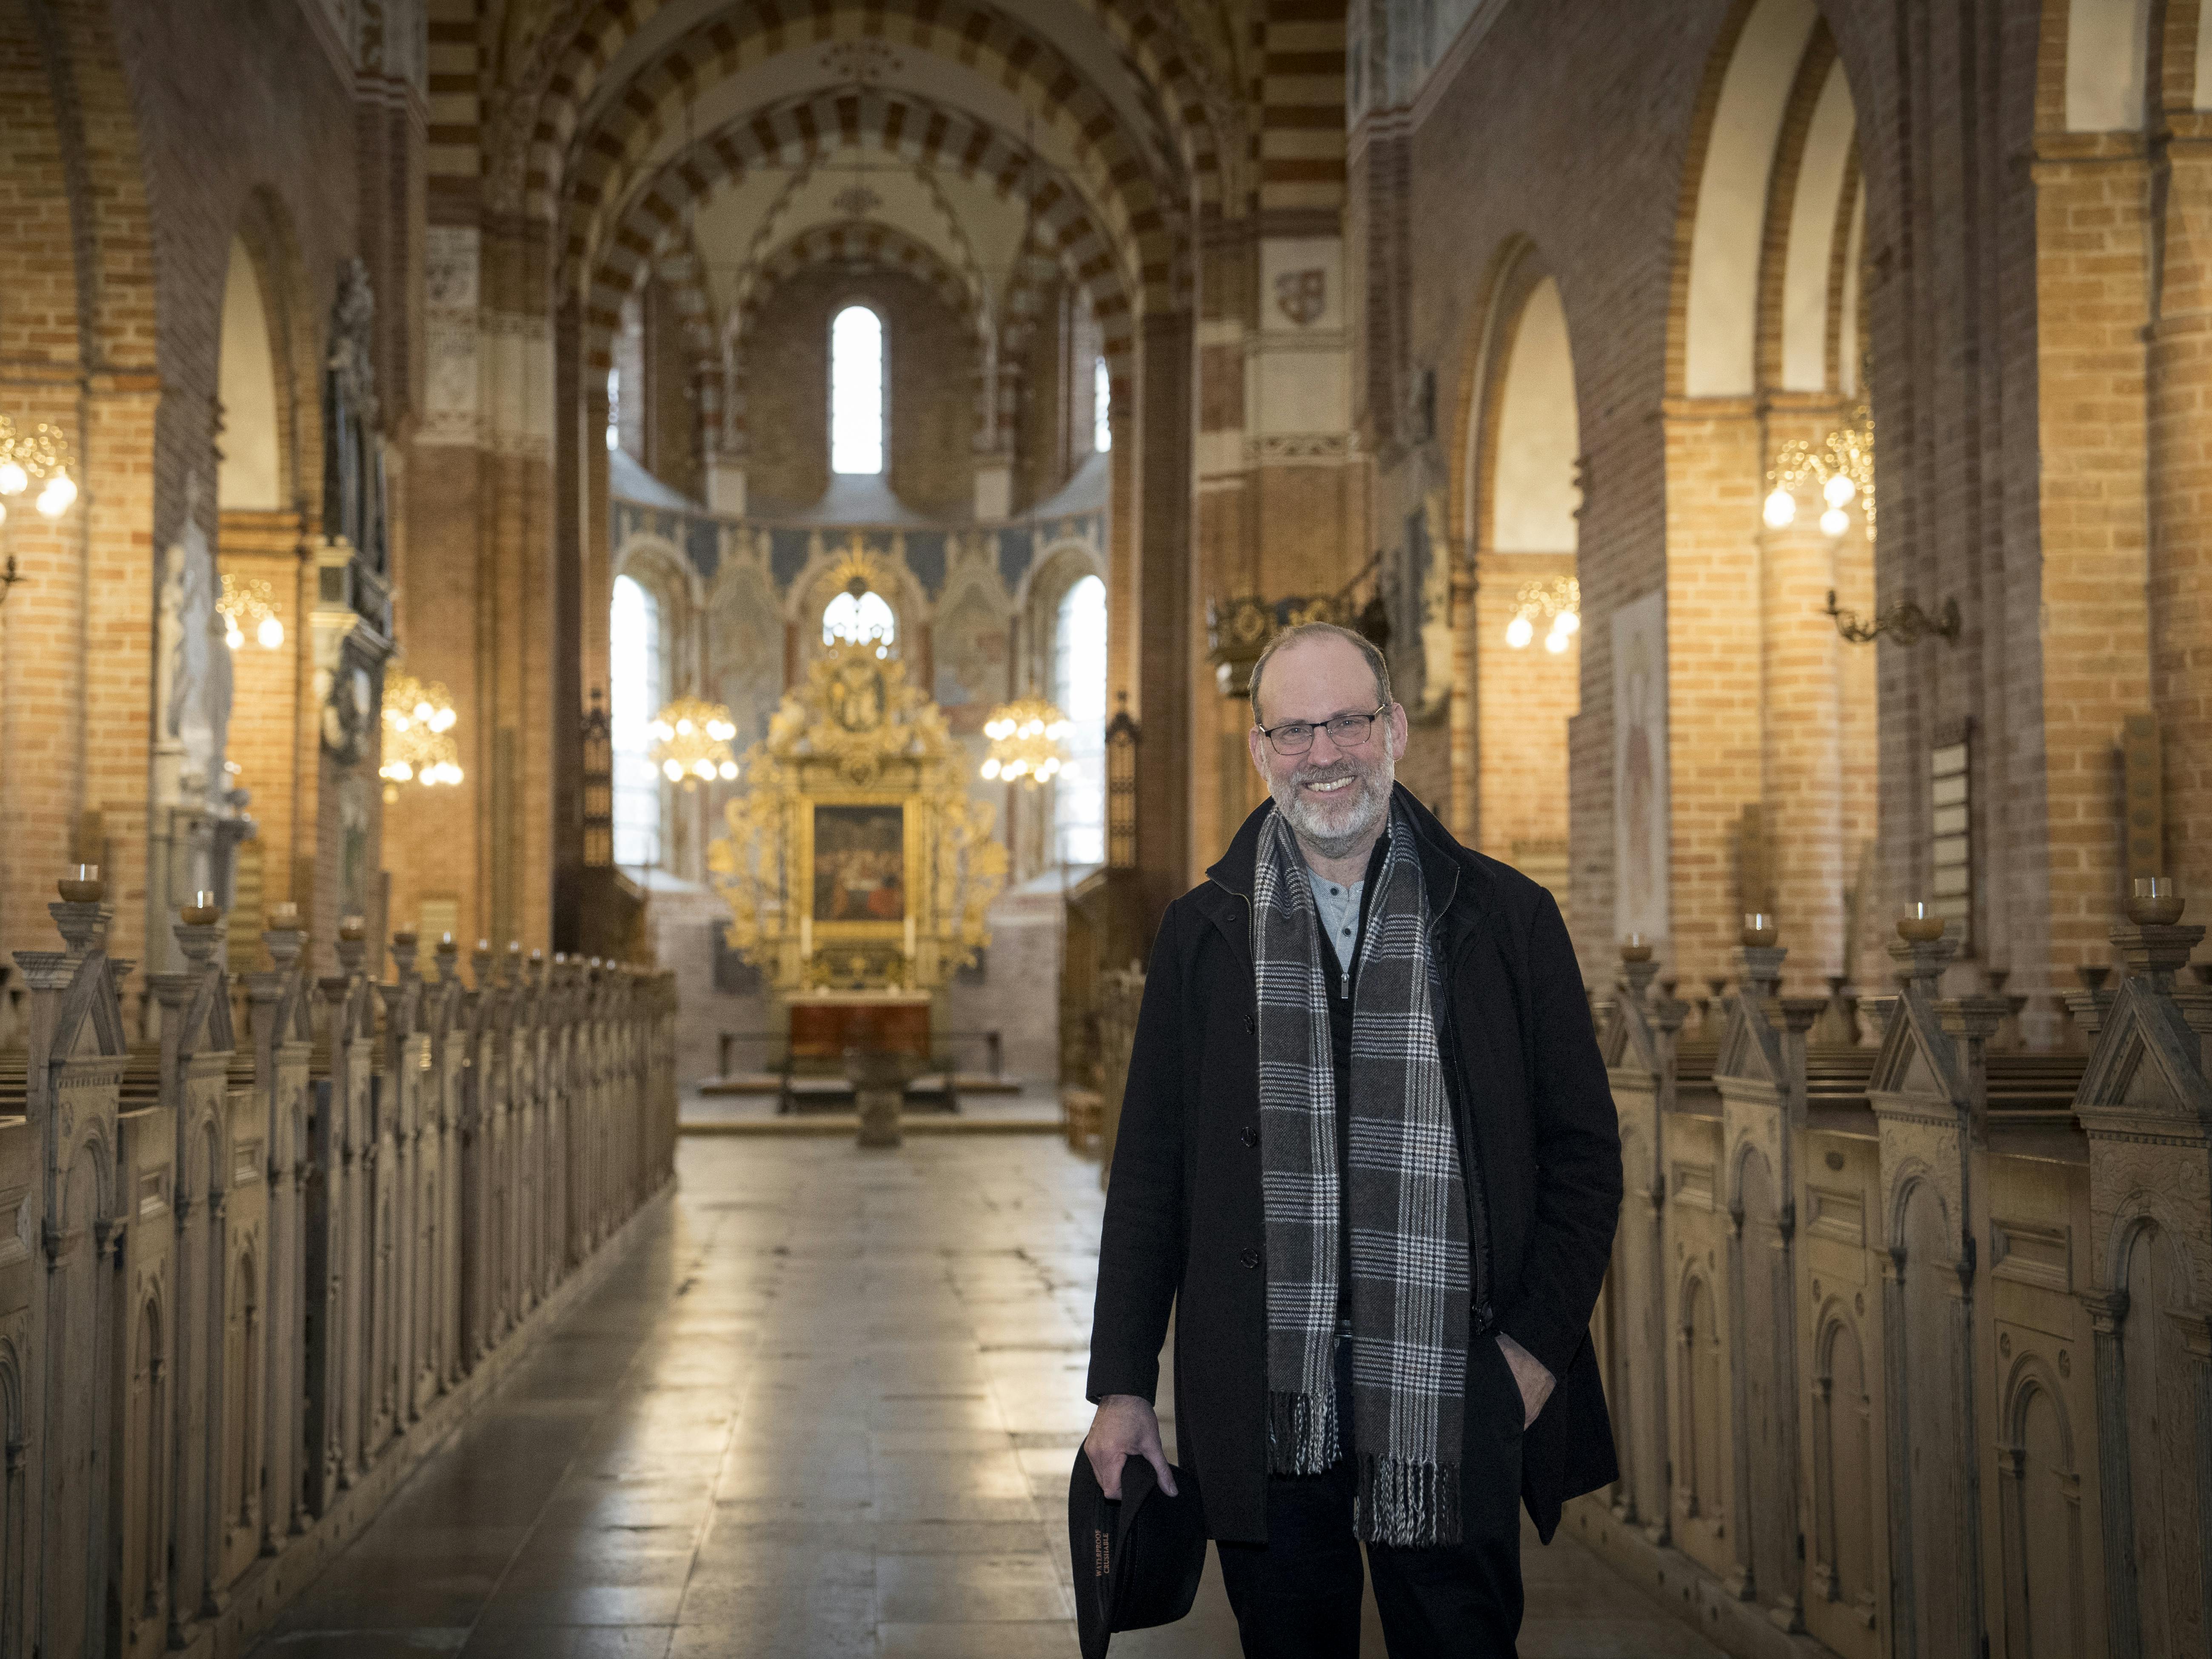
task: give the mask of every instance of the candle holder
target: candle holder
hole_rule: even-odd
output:
[[[342,918],[338,930],[339,940],[348,943],[358,943],[365,940],[366,932],[365,919],[357,914]]]
[[[180,918],[185,925],[197,927],[211,925],[219,920],[221,912],[216,902],[216,896],[213,891],[197,890],[192,903],[180,908]]]
[[[300,911],[297,903],[287,901],[274,906],[267,914],[266,921],[268,931],[296,931],[300,924]]]
[[[1632,933],[1620,945],[1621,959],[1625,963],[1640,963],[1650,961],[1654,953],[1654,946],[1647,938],[1639,933]]]
[[[1935,913],[1932,907],[1924,902],[1914,902],[1907,904],[1897,921],[1896,928],[1900,938],[1911,943],[1930,943],[1941,939],[1946,931],[1946,919]]]
[[[2180,893],[2175,878],[2168,875],[2135,878],[2125,909],[2130,921],[2139,926],[2172,926],[2179,922],[2185,908],[2185,900]]]
[[[1772,947],[1777,942],[1779,934],[1774,919],[1770,914],[1755,912],[1744,914],[1739,942],[1743,947],[1754,948]]]
[[[58,893],[64,902],[73,903],[98,903],[104,898],[105,886],[100,865],[93,864],[79,864],[72,867],[73,873],[58,881]]]

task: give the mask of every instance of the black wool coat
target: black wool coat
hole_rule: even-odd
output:
[[[1240,1542],[1266,1539],[1265,1234],[1260,1158],[1256,993],[1251,949],[1251,894],[1267,804],[1249,817],[1206,881],[1169,906],[1154,945],[1130,1063],[1104,1216],[1087,1395],[1153,1396],[1171,1307],[1176,1312],[1177,1461],[1195,1472],[1210,1536]],[[1489,1272],[1479,1279],[1472,1341],[1507,1333],[1553,1373],[1558,1385],[1522,1443],[1522,1498],[1547,1542],[1566,1500],[1618,1478],[1612,1430],[1588,1327],[1609,1257],[1623,1193],[1617,1118],[1571,939],[1551,894],[1509,866],[1465,848],[1401,786],[1395,799],[1415,829],[1451,1009],[1446,1076],[1465,1169],[1469,1150],[1482,1203],[1469,1228]]]

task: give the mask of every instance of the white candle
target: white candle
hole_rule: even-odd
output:
[[[909,911],[906,916],[904,924],[905,943],[905,953],[909,961],[915,957],[916,951],[916,927],[915,915]]]
[[[811,942],[811,915],[803,915],[800,918],[799,945],[802,962],[811,958],[812,953]]]

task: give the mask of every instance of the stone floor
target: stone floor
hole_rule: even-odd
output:
[[[1100,1209],[1096,1167],[1040,1136],[927,1139],[882,1154],[821,1139],[687,1139],[676,1204],[651,1211],[608,1277],[285,1615],[256,1659],[373,1659],[440,1652],[517,1659],[674,1659],[675,1656],[989,1659],[1075,1655],[1064,1525],[1067,1469],[1091,1414],[1081,1389]],[[1576,1544],[1536,1548],[1529,1538],[1524,1656],[1711,1656],[1711,1650]],[[1233,1627],[1211,1566],[1197,1609],[1181,1625],[1115,1638],[1116,1659],[1236,1655]],[[1383,1653],[1370,1608],[1366,1655]]]

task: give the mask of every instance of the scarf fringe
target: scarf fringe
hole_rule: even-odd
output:
[[[1319,1395],[1270,1390],[1267,1407],[1269,1474],[1284,1475],[1303,1475],[1325,1473],[1340,1458],[1340,1426],[1334,1389]]]
[[[1450,1466],[1384,1455],[1362,1455],[1357,1458],[1357,1486],[1353,1515],[1355,1535],[1364,1542],[1397,1547],[1431,1547],[1461,1543],[1462,1527],[1459,1470]]]

